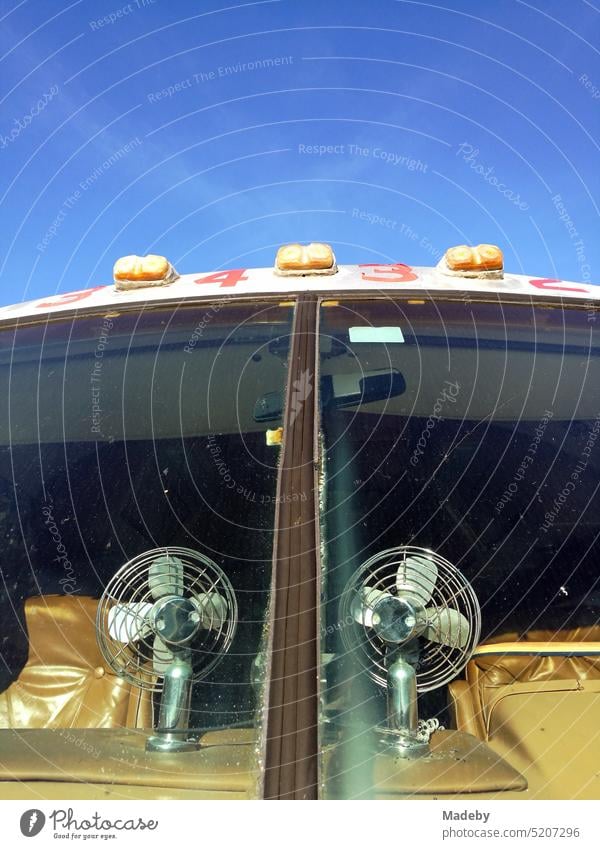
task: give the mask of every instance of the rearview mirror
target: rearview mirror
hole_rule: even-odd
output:
[[[324,375],[321,380],[321,400],[324,407],[332,405],[341,408],[349,407],[386,400],[404,393],[407,387],[403,375],[396,369],[377,370],[336,375]],[[283,412],[283,394],[279,392],[269,392],[260,397],[256,402],[253,415],[256,422],[269,422],[281,419]]]

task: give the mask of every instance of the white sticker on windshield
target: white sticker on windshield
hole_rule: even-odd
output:
[[[349,327],[349,338],[351,343],[404,343],[404,337],[400,327],[386,327],[363,326],[359,327]]]

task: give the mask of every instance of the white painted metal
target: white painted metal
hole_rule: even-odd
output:
[[[205,278],[215,278],[215,272],[183,275],[167,286],[136,289],[132,291],[117,291],[112,283],[72,293],[54,295],[33,301],[0,308],[0,322],[17,318],[26,318],[81,309],[104,307],[117,311],[119,307],[126,305],[152,303],[163,301],[210,300],[240,296],[274,294],[288,295],[301,292],[336,293],[345,295],[368,292],[381,294],[405,291],[435,294],[452,291],[509,295],[515,294],[539,297],[567,298],[585,302],[600,301],[600,285],[594,285],[507,274],[501,279],[486,280],[455,277],[444,275],[435,268],[372,264],[368,266],[340,266],[337,274],[325,277],[306,276],[280,277],[275,275],[272,268],[246,269],[233,286],[230,281],[204,282]],[[397,268],[417,277],[413,280],[398,282]]]

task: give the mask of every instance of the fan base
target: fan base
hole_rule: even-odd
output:
[[[398,756],[409,759],[421,757],[429,753],[429,743],[421,740],[404,732],[384,726],[377,727],[378,741],[381,749],[388,752],[391,748]]]
[[[146,746],[146,751],[165,752],[170,752],[174,753],[190,751],[194,751],[199,748],[199,744],[197,740],[185,738],[180,734],[175,734],[171,732],[157,733],[147,739]]]

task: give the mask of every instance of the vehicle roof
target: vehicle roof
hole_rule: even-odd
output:
[[[450,276],[433,267],[413,267],[398,263],[385,264],[372,263],[360,265],[340,265],[336,274],[324,276],[306,275],[277,276],[272,268],[241,269],[181,275],[168,285],[146,286],[128,291],[118,291],[113,284],[95,286],[74,292],[57,294],[0,308],[0,322],[22,318],[30,318],[81,309],[112,308],[165,301],[207,300],[226,297],[247,297],[252,295],[293,294],[305,292],[332,293],[347,295],[372,292],[378,294],[421,291],[429,295],[449,292],[546,297],[588,302],[593,305],[600,300],[600,285],[505,273],[502,279],[485,279]]]

